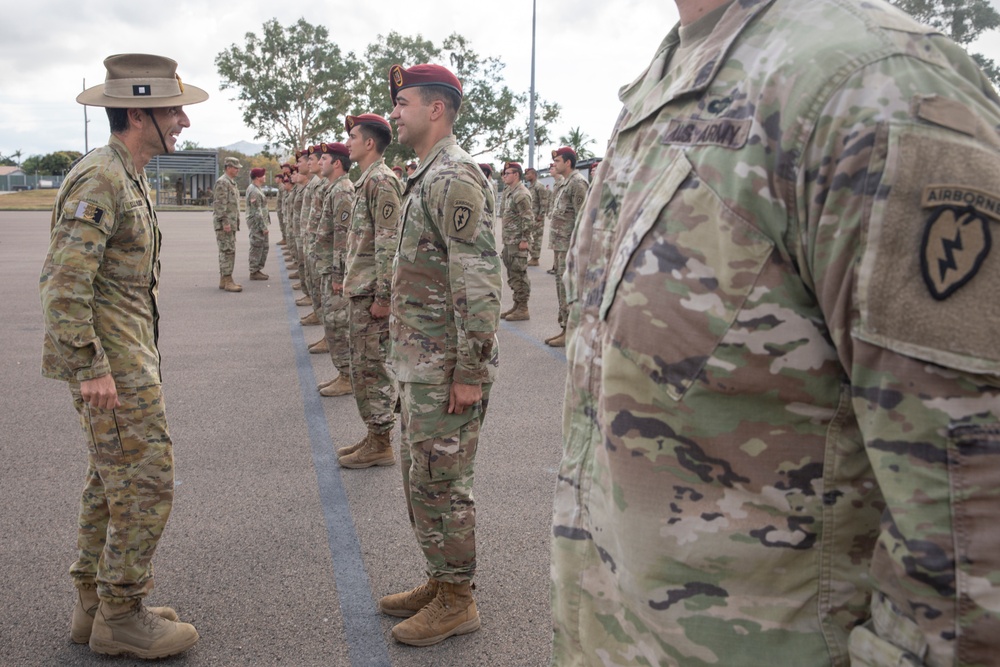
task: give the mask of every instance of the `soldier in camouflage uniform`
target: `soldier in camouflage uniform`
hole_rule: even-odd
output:
[[[160,233],[144,169],[153,156],[174,152],[178,134],[191,124],[182,106],[207,100],[207,92],[190,85],[181,88],[174,60],[153,55],[127,54],[106,58],[107,82],[80,93],[78,103],[106,107],[112,134],[108,144],[84,156],[66,176],[53,207],[50,244],[39,282],[45,331],[41,374],[67,382],[88,444],[88,469],[79,507],[78,556],[70,571],[78,591],[70,632],[73,643],[88,643],[96,653],[115,655],[126,652],[146,659],[182,653],[199,639],[194,626],[179,622],[172,608],[145,608],[141,602],[153,587],[152,559],[172,506],[174,484],[172,444],[165,419],[157,342]]]
[[[262,168],[253,168],[250,172],[251,180],[245,195],[245,202],[247,226],[249,231],[249,260],[250,280],[268,280],[269,276],[262,271],[266,261],[269,244],[268,239],[270,220],[267,198],[261,189],[267,172]]]
[[[348,176],[351,163],[347,146],[339,143],[324,144],[320,159],[320,174],[327,182],[325,193],[313,244],[314,266],[320,282],[318,288],[322,301],[325,348],[339,374],[336,378],[317,387],[322,396],[340,396],[352,393],[349,333],[350,328],[349,301],[343,294],[347,234],[354,197],[354,187]]]
[[[530,227],[529,256],[528,266],[538,266],[539,262],[544,231],[544,220],[548,207],[550,191],[537,181],[537,172],[534,168],[530,167],[524,172],[525,186],[532,198],[532,205],[533,219]]]
[[[502,259],[508,273],[508,282],[513,294],[514,304],[510,309],[501,313],[501,318],[510,321],[522,321],[530,319],[528,304],[530,293],[530,281],[527,274],[527,264],[530,250],[529,246],[530,230],[533,220],[531,205],[531,196],[521,180],[523,175],[521,165],[515,162],[508,162],[503,166],[502,179],[506,186],[503,198],[503,228],[502,232],[503,244]]]
[[[302,201],[305,187],[309,180],[310,176],[308,168],[306,151],[296,151],[296,170],[297,180],[293,189],[290,207],[293,234],[295,241],[294,255],[296,270],[290,279],[299,279],[298,283],[293,284],[293,289],[302,290],[302,275],[304,274],[302,253],[301,220]],[[307,295],[303,294],[301,304],[298,300],[296,305],[304,305],[311,303]]]
[[[462,99],[461,83],[449,70],[435,65],[418,65],[406,70],[395,64],[390,70],[390,90],[400,143],[414,149],[421,164],[408,180],[393,271],[391,332],[393,368],[398,378],[401,401],[403,485],[411,520],[427,566],[428,582],[410,591],[381,598],[379,605],[383,613],[409,618],[391,629],[395,640],[422,647],[480,629],[480,618],[470,589],[476,566],[475,507],[472,490],[476,449],[498,363],[497,338],[502,278],[493,229],[495,202],[484,176],[470,155],[459,147],[452,132]]]
[[[554,268],[556,280],[558,305],[558,321],[561,332],[545,340],[546,344],[555,347],[565,346],[565,332],[567,313],[567,298],[565,284],[566,255],[574,228],[588,190],[588,181],[576,170],[577,154],[572,148],[562,147],[552,152],[553,163],[552,170],[562,178],[555,186],[552,196],[549,245],[554,252]]]
[[[321,299],[318,293],[318,283],[316,279],[311,250],[319,214],[322,209],[322,198],[325,193],[324,181],[319,172],[319,161],[321,145],[317,144],[309,147],[306,152],[306,172],[309,178],[303,189],[299,222],[302,251],[299,273],[302,292],[309,299],[303,305],[310,307],[310,312],[299,320],[303,326],[316,326],[321,324],[320,315],[322,310]]]
[[[349,468],[362,468],[396,463],[390,437],[395,424],[394,408],[397,402],[396,382],[388,368],[389,342],[389,313],[392,257],[397,245],[397,229],[401,205],[402,188],[398,179],[385,163],[382,155],[392,139],[391,125],[385,119],[374,114],[364,114],[357,116],[347,116],[345,122],[351,159],[357,162],[362,174],[356,182],[347,249],[347,270],[343,293],[350,298],[350,334],[353,393],[361,416],[367,427],[367,433],[358,443],[338,449],[339,465]]]
[[[284,217],[284,204],[285,192],[283,188],[284,177],[288,172],[287,170],[288,166],[286,162],[281,165],[281,173],[274,175],[274,186],[277,190],[275,209],[282,238],[275,244],[283,247],[287,245],[285,224]]]
[[[226,157],[224,164],[224,171],[215,184],[213,192],[213,220],[219,253],[220,277],[219,289],[229,292],[241,292],[243,287],[232,280],[235,260],[235,241],[236,233],[239,229],[239,192],[235,178],[242,166],[235,157]]]
[[[866,667],[995,665],[1000,654],[1000,550],[995,539],[1000,512],[1000,344],[997,334],[1000,261],[987,239],[1000,220],[1000,99],[963,49],[880,0],[746,0],[724,4],[696,21],[697,2],[678,1],[682,25],[667,36],[647,71],[622,91],[623,110],[577,229],[566,275],[571,306],[563,456],[555,501],[552,561],[555,665],[773,665]]]

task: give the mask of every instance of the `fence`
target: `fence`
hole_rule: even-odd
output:
[[[47,189],[58,188],[64,179],[64,175],[34,175],[19,173],[0,176],[0,191],[9,191],[33,189]]]

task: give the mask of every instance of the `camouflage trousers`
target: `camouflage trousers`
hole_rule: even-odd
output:
[[[400,450],[404,492],[411,523],[427,564],[427,575],[437,580],[454,583],[471,581],[476,569],[475,506],[473,495],[474,467],[480,429],[485,418],[491,384],[482,385],[483,397],[481,403],[464,410],[463,414],[447,414],[451,384],[439,385],[400,383],[402,435]]]
[[[527,272],[528,251],[520,251],[517,244],[503,246],[501,258],[507,270],[508,284],[511,290],[515,304],[527,304],[529,300],[531,287]]]
[[[540,258],[541,251],[544,232],[544,218],[534,219],[529,228],[529,248],[530,258],[536,260]]]
[[[341,295],[334,295],[332,289],[334,275],[324,273],[321,277],[320,291],[322,298],[324,332],[333,366],[345,377],[350,377],[351,360],[350,343],[350,299]],[[342,281],[338,276],[337,281]]]
[[[306,260],[309,285],[309,289],[308,293],[312,301],[314,311],[321,317],[324,312],[322,286],[322,277],[319,273],[317,267],[317,258],[315,254],[315,235],[311,235],[308,244],[306,252]]]
[[[308,235],[303,233],[300,237],[300,251],[299,272],[302,293],[312,299],[312,278],[310,268],[310,264],[309,253],[310,247]]]
[[[396,422],[394,412],[397,400],[396,380],[388,366],[389,344],[389,318],[374,319],[369,311],[375,300],[371,295],[350,298],[350,337],[352,386],[360,415],[367,426],[374,432],[383,433],[391,431]]]
[[[558,305],[558,322],[561,327],[566,328],[568,310],[567,301],[566,288],[564,280],[564,276],[566,268],[566,259],[567,251],[554,251],[555,265],[555,274]]]
[[[216,230],[216,234],[219,256],[219,263],[220,275],[225,276],[231,276],[234,270],[235,258],[235,232],[227,232],[220,230]]]
[[[251,273],[261,271],[264,267],[266,262],[269,245],[268,235],[261,231],[255,231],[251,230],[249,233],[249,269]]]
[[[69,571],[78,587],[96,584],[100,597],[118,603],[147,595],[153,587],[153,570],[151,561],[172,507],[174,484],[172,443],[168,433],[160,385],[118,389],[121,406],[112,410],[100,410],[83,403],[78,383],[70,383],[71,393],[88,445],[88,469],[80,503],[78,533],[78,558]]]

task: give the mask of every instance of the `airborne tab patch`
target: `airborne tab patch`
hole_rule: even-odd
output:
[[[1000,221],[1000,196],[982,190],[955,185],[930,184],[924,188],[921,200],[921,206],[925,208],[931,207],[950,206],[969,207],[981,214]]]

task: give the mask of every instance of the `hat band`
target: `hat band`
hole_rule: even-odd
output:
[[[104,92],[105,96],[113,98],[131,99],[146,97],[151,98],[164,98],[179,97],[182,93],[177,79],[157,78],[127,78],[110,80],[105,83]]]

